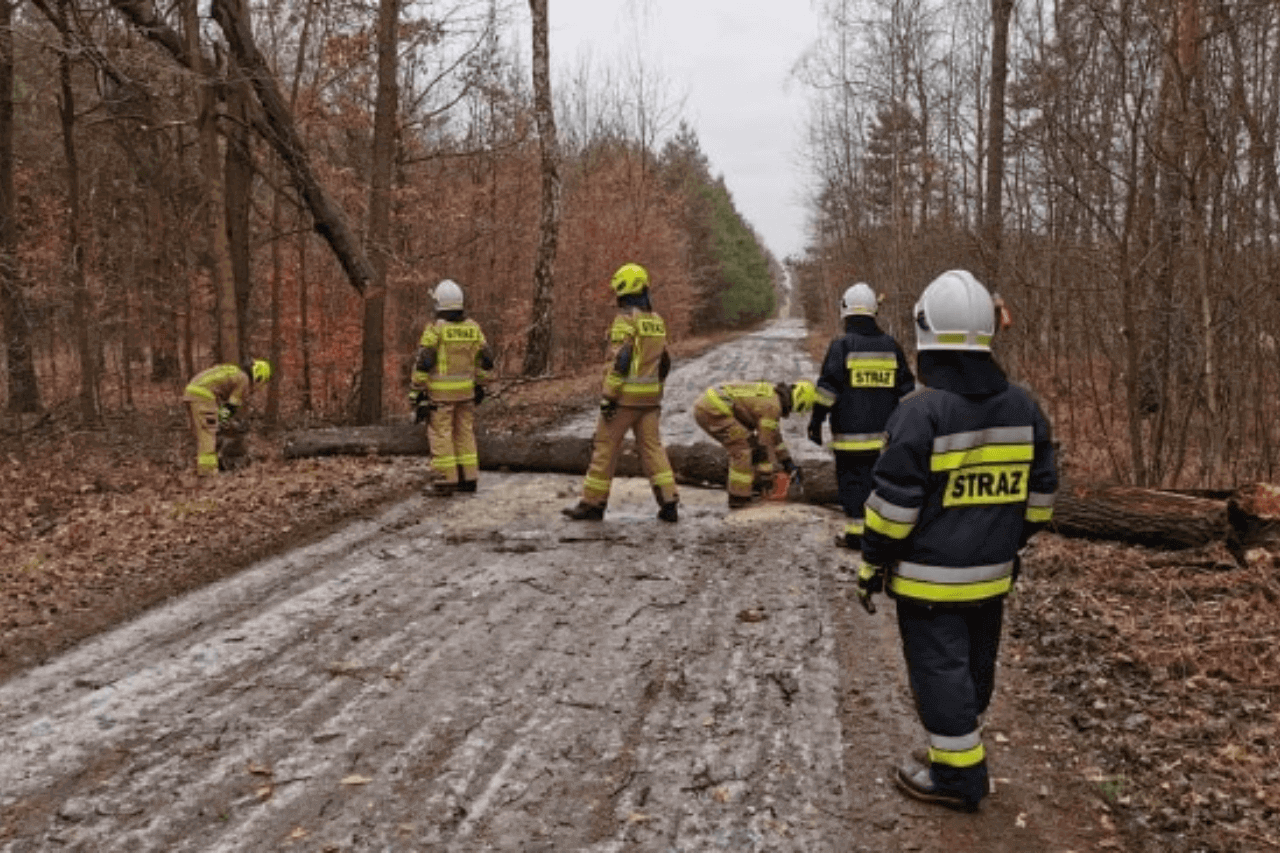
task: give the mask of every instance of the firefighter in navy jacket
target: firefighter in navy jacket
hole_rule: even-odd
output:
[[[871,491],[871,472],[883,446],[885,424],[901,398],[914,389],[914,377],[899,343],[876,324],[879,300],[870,286],[860,282],[846,289],[840,304],[846,334],[830,341],[817,384],[817,398],[807,432],[813,443],[822,444],[822,425],[829,412],[839,500],[846,516],[844,531],[836,539],[836,544],[858,550],[864,527],[864,504]]]
[[[894,781],[907,796],[961,810],[974,811],[990,787],[979,721],[992,695],[1005,596],[1011,591],[1017,572],[1018,552],[1031,535],[1051,520],[1057,481],[1049,424],[1029,392],[1009,382],[989,351],[995,328],[995,307],[987,289],[965,270],[945,272],[926,288],[915,308],[919,374],[925,387],[904,399],[887,424],[887,442],[873,471],[874,489],[866,504],[866,529],[857,580],[859,600],[873,613],[872,594],[885,590],[895,601],[909,679],[920,717],[929,737],[929,767],[897,767]]]

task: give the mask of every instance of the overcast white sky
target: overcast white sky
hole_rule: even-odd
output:
[[[817,38],[817,17],[807,0],[549,0],[550,44],[553,78],[575,66],[586,50],[594,67],[625,65],[610,58],[632,53],[636,44],[642,45],[650,64],[670,85],[673,97],[684,99],[684,118],[695,128],[714,174],[722,174],[741,214],[763,237],[770,251],[780,260],[801,250],[804,244],[803,175],[800,164],[806,92],[788,73],[802,54]]]

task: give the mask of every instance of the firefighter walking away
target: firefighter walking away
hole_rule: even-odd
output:
[[[924,388],[905,398],[887,422],[885,446],[873,470],[873,490],[867,501],[862,560],[857,573],[857,595],[867,611],[874,612],[873,596],[882,590],[896,600],[896,613],[911,689],[928,741],[928,766],[906,764],[893,769],[894,783],[909,797],[963,811],[975,811],[989,790],[987,759],[979,725],[992,697],[1005,598],[1016,580],[1020,549],[1051,517],[1057,483],[1049,423],[1030,393],[1009,382],[989,351],[996,328],[996,307],[986,288],[965,270],[943,273],[926,288],[915,307],[917,365]]]
[[[864,529],[864,504],[871,491],[871,472],[884,444],[884,426],[901,398],[914,389],[914,376],[897,341],[879,328],[876,321],[880,299],[868,284],[859,282],[848,287],[840,300],[844,334],[830,341],[817,384],[817,399],[808,427],[809,440],[822,445],[822,424],[829,418],[839,500],[846,518],[844,529],[836,538],[836,545],[859,550]]]
[[[416,423],[426,422],[434,476],[433,492],[446,497],[458,492],[476,492],[478,484],[479,461],[474,429],[474,412],[485,396],[485,383],[494,365],[492,354],[479,323],[465,316],[463,291],[455,281],[443,279],[433,293],[437,315],[423,329],[411,376],[410,402]]]
[[[219,432],[227,429],[254,386],[265,383],[271,378],[272,368],[267,360],[251,359],[240,365],[230,363],[218,364],[203,371],[192,378],[184,389],[183,400],[188,410],[190,423],[196,444],[196,470],[199,475],[214,475],[222,468],[218,451]]]
[[[594,436],[592,458],[583,483],[580,503],[562,511],[572,520],[601,520],[604,516],[622,443],[628,432],[633,434],[642,469],[649,481],[659,507],[658,518],[669,523],[678,521],[678,495],[673,471],[660,436],[660,417],[664,383],[670,368],[665,321],[653,309],[650,298],[650,279],[645,267],[630,262],[617,269],[610,283],[619,310],[609,330],[609,354],[604,369],[599,416]]]

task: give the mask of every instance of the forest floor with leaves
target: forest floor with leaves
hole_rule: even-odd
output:
[[[1008,613],[999,692],[1038,730],[1033,740],[1049,768],[1068,769],[1088,781],[1096,822],[1113,833],[1112,848],[1139,851],[1280,851],[1280,567],[1276,556],[1255,553],[1247,566],[1237,565],[1223,547],[1171,552],[1045,535],[1034,542]],[[4,680],[154,605],[300,544],[417,492],[430,477],[424,460],[373,457],[285,460],[277,436],[255,434],[250,441],[254,463],[244,470],[204,481],[189,473],[189,438],[182,409],[170,406],[87,431],[66,429],[60,411],[20,433],[0,431],[0,680]],[[509,385],[480,411],[482,421],[533,430],[593,401],[594,376]]]

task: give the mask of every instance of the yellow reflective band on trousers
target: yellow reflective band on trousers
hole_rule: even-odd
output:
[[[864,521],[860,519],[851,519],[846,524],[843,532],[847,535],[860,536],[864,533],[865,527]]]
[[[979,733],[975,731],[969,735],[958,737],[950,737],[935,735],[930,735],[929,758],[931,762],[957,768],[965,768],[977,766],[985,760],[985,749],[980,739]]]

